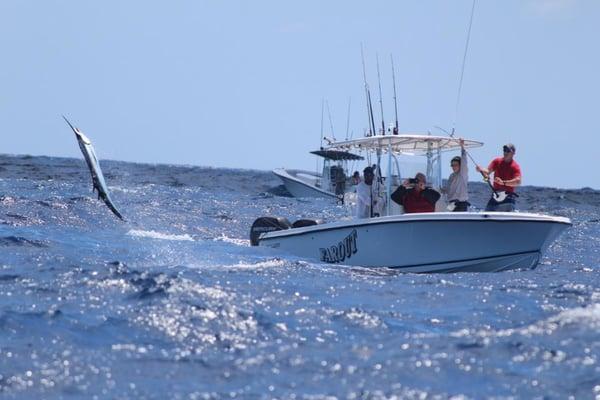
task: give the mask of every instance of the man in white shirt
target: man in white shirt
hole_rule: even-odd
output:
[[[382,208],[383,200],[378,194],[376,188],[373,187],[374,175],[373,169],[370,167],[366,167],[363,172],[363,181],[356,186],[357,200],[357,204],[356,217],[360,219],[363,218],[369,218],[378,216]]]

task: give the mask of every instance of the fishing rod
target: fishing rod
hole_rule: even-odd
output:
[[[332,121],[330,109],[328,101],[326,101],[327,111],[328,111],[328,115],[330,126],[332,136],[335,141],[335,136],[334,129]]]
[[[483,179],[488,185],[493,193],[494,199],[498,202],[502,202],[506,197],[506,192],[500,193],[496,190],[491,182],[489,175],[488,173],[487,177],[483,171],[479,171],[483,178]],[[475,165],[477,168],[479,165],[471,155],[470,152],[465,149],[464,150],[467,155]]]
[[[370,117],[371,121],[370,120],[372,131],[372,135],[376,135],[375,124],[374,119],[374,115],[373,111],[371,98],[370,94],[370,90],[367,90],[368,100],[368,105]]]
[[[323,140],[324,134],[323,130],[324,118],[324,98],[322,98],[321,107],[321,112],[320,133],[320,148],[322,151],[323,147]],[[319,175],[319,157],[316,157],[316,174]]]
[[[350,139],[349,138],[349,133],[350,115],[351,101],[351,97],[349,97],[347,114],[347,118],[346,133],[346,140]]]
[[[320,143],[321,149],[323,146],[323,140],[324,134],[323,130],[324,120],[324,104],[325,100],[323,99],[322,98],[321,109],[321,114],[320,133]]]
[[[375,134],[374,127],[372,111],[369,86],[367,82],[366,73],[366,68],[365,64],[363,46],[361,42],[361,56],[363,73],[363,77],[367,107],[368,115],[368,120],[369,132],[368,136],[371,136]],[[370,128],[373,127],[373,130]]]
[[[393,59],[393,55],[390,54],[391,64],[392,69],[393,89],[394,96],[395,118],[395,126],[393,134],[397,135],[399,133],[398,120],[398,111],[397,102],[396,91],[395,72]]]
[[[382,133],[384,136],[385,134],[385,128],[384,117],[382,99],[381,79],[380,74],[380,69],[379,64],[378,55],[376,52],[376,63],[378,80],[379,94],[379,99],[381,115]]]

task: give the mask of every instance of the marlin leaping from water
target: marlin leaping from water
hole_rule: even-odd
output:
[[[116,216],[122,220],[124,219],[120,212],[116,208],[108,193],[108,189],[95,152],[90,140],[84,135],[82,131],[72,125],[68,119],[63,115],[64,119],[71,128],[75,134],[80,148],[82,152],[91,174],[93,187],[92,189],[98,192],[98,198],[103,200],[108,207]]]

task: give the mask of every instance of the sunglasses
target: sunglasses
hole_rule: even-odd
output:
[[[503,152],[506,153],[513,153],[513,149],[509,148],[511,147],[503,146]]]

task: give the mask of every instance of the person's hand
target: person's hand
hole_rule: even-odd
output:
[[[499,177],[495,177],[494,182],[495,183],[500,185],[504,185],[504,181],[500,178]]]
[[[459,139],[459,143],[462,149],[464,149],[464,140],[465,139],[461,138]]]

